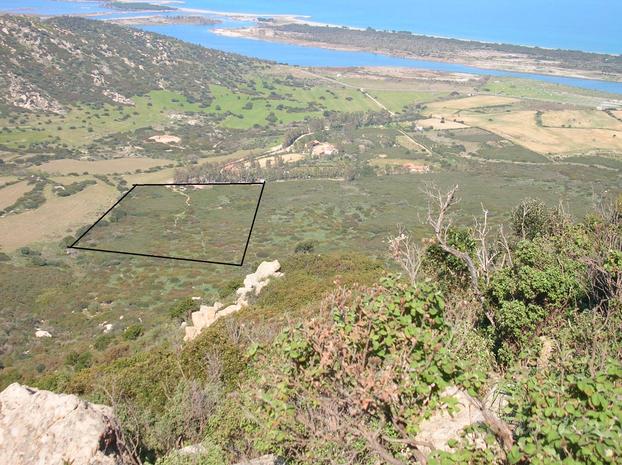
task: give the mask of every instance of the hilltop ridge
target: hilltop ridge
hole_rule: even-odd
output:
[[[0,103],[13,107],[60,112],[64,105],[77,101],[131,104],[130,97],[159,88],[177,90],[194,99],[210,100],[209,84],[217,84],[234,89],[244,72],[260,65],[259,61],[190,44],[156,34],[77,17],[57,17],[44,20],[22,16],[0,15]]]

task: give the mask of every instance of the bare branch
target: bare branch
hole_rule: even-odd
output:
[[[469,254],[461,251],[449,245],[447,237],[451,225],[451,221],[448,217],[451,208],[457,204],[456,194],[458,187],[457,185],[444,195],[437,189],[435,191],[428,191],[428,195],[430,200],[428,211],[428,224],[433,228],[436,240],[442,249],[448,253],[463,261],[467,267],[470,275],[472,289],[476,297],[483,302],[483,296],[479,287],[478,271],[472,259]]]
[[[408,276],[412,284],[416,282],[423,260],[425,249],[419,244],[414,241],[412,237],[404,227],[400,225],[398,228],[398,235],[388,239],[389,248],[389,252],[392,258],[398,263]]]

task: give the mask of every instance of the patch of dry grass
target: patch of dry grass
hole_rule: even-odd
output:
[[[417,120],[417,125],[424,128],[430,128],[434,130],[453,129],[458,129],[467,128],[468,126],[464,124],[447,119],[443,120],[440,118],[427,118],[429,119]]]
[[[12,205],[23,195],[33,189],[33,186],[28,184],[25,180],[0,189],[0,209],[3,209]]]
[[[65,159],[55,160],[42,164],[34,169],[52,174],[64,174],[75,173],[82,174],[86,172],[90,174],[102,174],[123,173],[132,172],[138,169],[146,170],[155,167],[164,166],[173,163],[171,160],[160,160],[142,157],[130,157],[107,160],[100,160],[94,161]]]
[[[510,105],[520,101],[521,100],[515,98],[487,95],[478,95],[474,96],[432,103],[427,105],[427,109],[428,113],[437,111],[441,111],[441,113],[446,113],[447,110],[454,110],[454,111],[485,107],[505,105]]]
[[[555,127],[563,127],[597,129],[609,129],[618,131],[622,131],[622,122],[609,115],[608,113],[598,110],[564,110],[562,111],[547,111],[542,116],[542,121],[544,126]]]
[[[0,219],[0,246],[5,250],[13,250],[26,245],[42,241],[59,241],[64,237],[75,232],[79,227],[93,222],[112,204],[119,194],[115,189],[102,183],[98,183],[88,187],[79,193],[66,197],[59,197],[53,194],[51,186],[47,186],[45,190],[47,201],[38,209],[30,210],[17,214],[10,214]]]
[[[496,114],[470,114],[462,113],[461,117],[467,124],[485,129],[536,152],[542,154],[558,154],[584,152],[589,152],[597,150],[606,150],[622,152],[622,132],[604,129],[551,128],[538,126],[536,122],[536,111],[516,111]]]

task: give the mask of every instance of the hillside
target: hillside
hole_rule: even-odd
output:
[[[20,398],[49,405],[63,398],[68,411],[85,400],[114,415],[114,439],[99,419],[89,438],[93,453],[122,446],[125,465],[226,465],[263,457],[292,465],[529,464],[615,465],[622,460],[622,366],[622,196],[622,112],[603,108],[611,95],[528,80],[398,69],[323,69],[288,67],[209,50],[157,35],[79,18],[38,19],[0,15],[0,92],[5,92],[0,109],[0,390],[12,384],[6,397],[23,428],[4,416],[0,426],[29,446],[29,458],[43,451],[63,452],[58,443],[39,447],[18,431],[46,431],[39,417],[54,423],[60,415],[21,409]],[[260,209],[255,191],[198,187],[133,188],[134,184],[242,182],[262,183]],[[147,257],[151,255],[236,261],[252,230],[241,267]],[[86,244],[109,252],[68,249],[80,236]],[[4,445],[0,447],[0,463],[12,462],[15,451]],[[12,382],[79,398],[25,389]]]
[[[210,100],[209,84],[219,84],[233,89],[241,82],[243,74],[259,64],[253,60],[199,47],[140,31],[80,18],[60,17],[43,21],[34,18],[0,15],[0,102],[6,105],[35,110],[62,111],[64,106],[77,101],[127,104],[132,96],[143,94],[155,89],[168,89],[180,91],[186,97],[206,101]]]

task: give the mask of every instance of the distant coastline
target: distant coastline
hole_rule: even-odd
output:
[[[117,24],[136,27],[149,27],[182,26],[177,28],[162,29],[162,33],[210,47],[270,60],[296,64],[294,48],[289,56],[275,53],[257,53],[257,49],[243,44],[245,40],[250,39],[263,42],[343,52],[358,52],[406,60],[405,66],[425,68],[427,63],[431,69],[442,70],[431,63],[470,67],[465,72],[486,74],[517,73],[536,79],[545,76],[559,79],[560,84],[574,85],[568,81],[591,81],[595,83],[577,86],[622,94],[618,89],[622,79],[622,56],[616,55],[489,42],[417,34],[404,31],[400,32],[352,27],[313,21],[309,15],[241,12],[185,7],[187,3],[175,0],[149,1],[116,0],[97,2],[101,6],[108,6],[109,12],[74,13],[70,16],[89,17]],[[202,35],[183,26],[207,26],[210,34]],[[374,66],[375,59],[365,61],[363,54],[359,66]],[[227,43],[210,39],[214,35],[229,39]],[[122,11],[110,9],[112,4],[122,7]],[[316,60],[311,66],[327,65]],[[86,3],[78,0],[74,3]]]
[[[319,26],[298,19],[292,22],[280,21],[263,21],[252,27],[236,28],[218,28],[211,31],[224,36],[278,42],[310,47],[318,47],[334,50],[368,52],[409,59],[461,64],[484,69],[543,74],[554,76],[622,82],[622,56],[587,52],[558,50],[508,44],[494,43],[393,32],[325,25]]]
[[[182,25],[186,24],[199,25],[214,25],[223,23],[218,19],[201,16],[196,16],[178,15],[174,16],[156,15],[139,15],[120,18],[104,19],[104,21],[115,24],[128,26],[141,25],[169,25],[173,24]]]

